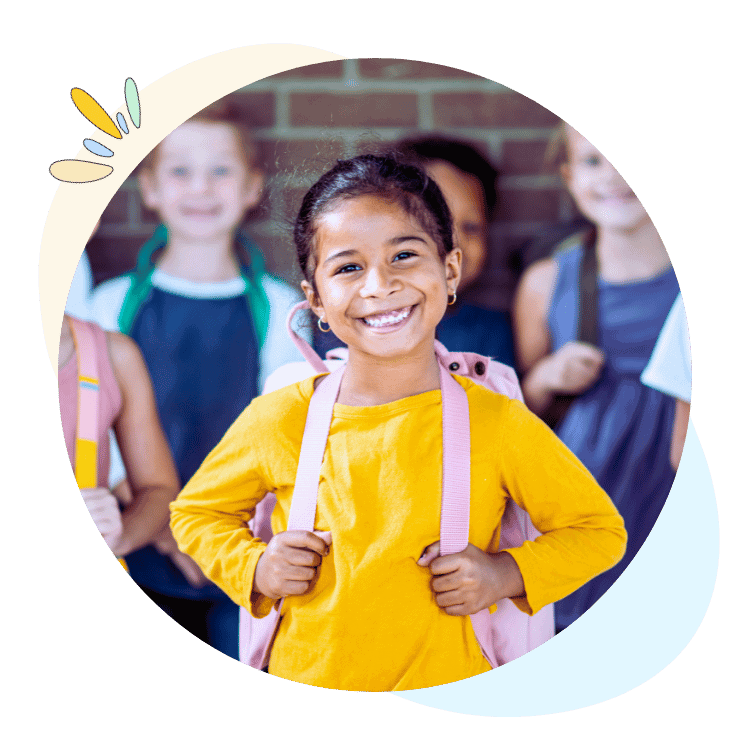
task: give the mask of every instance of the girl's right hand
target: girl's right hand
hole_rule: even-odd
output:
[[[548,356],[545,365],[547,385],[550,391],[563,394],[576,395],[584,392],[590,388],[599,377],[604,364],[605,358],[603,351],[587,343],[576,341],[569,341],[556,351]]]
[[[269,543],[257,563],[253,585],[253,591],[272,599],[279,599],[286,596],[304,594],[310,589],[323,556],[328,555],[331,542],[331,532],[286,531],[274,536]]]

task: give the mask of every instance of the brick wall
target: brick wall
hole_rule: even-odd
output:
[[[232,94],[256,130],[268,178],[268,191],[247,229],[265,251],[270,270],[290,280],[298,280],[288,226],[306,189],[337,157],[355,155],[374,143],[381,147],[399,138],[421,132],[440,132],[477,143],[500,169],[498,208],[491,227],[491,253],[486,273],[468,294],[476,301],[494,308],[507,308],[520,265],[519,247],[550,223],[574,216],[573,208],[556,175],[545,169],[542,156],[557,118],[540,105],[496,83],[456,69],[405,60],[367,59],[329,62],[289,71],[257,82]],[[157,218],[142,207],[134,178],[127,179],[103,214],[101,228],[88,247],[96,284],[131,268],[139,246],[151,233]]]

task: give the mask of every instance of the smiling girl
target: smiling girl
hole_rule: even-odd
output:
[[[267,616],[278,599],[285,597],[268,669],[271,674],[321,687],[376,691],[421,688],[462,679],[490,670],[467,617],[507,597],[531,615],[616,563],[625,551],[623,524],[609,499],[571,452],[523,405],[460,376],[454,376],[468,398],[471,427],[471,512],[468,547],[458,554],[435,558],[440,531],[442,460],[442,403],[439,365],[434,350],[435,330],[461,278],[461,249],[454,247],[450,213],[436,184],[417,167],[403,165],[391,157],[365,156],[340,162],[311,188],[304,200],[293,231],[306,295],[323,328],[329,326],[350,350],[334,409],[318,489],[315,532],[286,531],[310,397],[327,375],[313,377],[257,398],[242,414],[172,505],[172,528],[181,549],[195,559],[207,575],[256,617]],[[501,518],[509,497],[526,510],[543,535],[519,548],[497,551]],[[271,519],[275,537],[266,545],[246,527],[254,508],[267,492],[275,492],[278,501]]]
[[[672,399],[642,384],[639,379],[678,291],[677,279],[656,228],[635,193],[600,151],[569,125],[561,125],[562,176],[580,211],[596,226],[595,235],[585,240],[576,237],[561,252],[530,267],[521,280],[515,301],[514,318],[517,361],[527,406],[543,417],[558,395],[576,397],[562,420],[555,427],[558,436],[583,462],[616,504],[629,533],[628,552],[620,564],[555,606],[557,629],[565,628],[602,596],[640,549],[663,507],[675,476],[668,459],[674,407]],[[577,340],[581,267],[588,242],[595,253],[598,336],[597,346]]]

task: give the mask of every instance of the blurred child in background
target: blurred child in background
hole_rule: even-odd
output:
[[[626,557],[615,567],[555,605],[557,629],[564,628],[589,608],[613,583],[641,547],[662,509],[675,476],[669,460],[669,445],[674,415],[673,399],[641,384],[640,377],[679,289],[667,252],[651,219],[632,190],[601,152],[570,126],[561,125],[561,174],[580,211],[595,225],[595,232],[569,244],[553,256],[535,263],[522,275],[513,309],[517,359],[527,406],[543,417],[561,395],[573,397],[572,404],[555,428],[558,435],[588,468],[615,503],[624,518],[629,537]],[[595,314],[596,344],[579,342],[579,323]],[[583,282],[593,289],[595,305],[579,309]],[[593,280],[580,273],[587,255],[593,262]]]
[[[102,284],[93,292],[92,314],[104,328],[128,333],[139,345],[152,378],[159,414],[176,464],[181,485],[188,480],[235,419],[259,392],[265,377],[277,367],[300,356],[285,331],[285,315],[301,295],[266,272],[262,253],[240,229],[247,212],[260,204],[264,182],[256,146],[239,113],[226,100],[207,107],[169,134],[142,163],[138,176],[144,205],[158,214],[162,223],[140,252],[135,271]],[[132,576],[155,602],[192,633],[230,656],[237,657],[238,608],[215,586],[210,585],[190,560],[179,553],[170,535],[163,537],[156,548],[150,546],[126,558]]]

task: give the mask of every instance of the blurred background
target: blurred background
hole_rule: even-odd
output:
[[[265,199],[250,217],[246,230],[264,250],[269,271],[291,282],[299,280],[289,228],[305,191],[336,159],[384,147],[401,137],[430,132],[456,137],[477,145],[500,171],[498,182],[499,200],[491,226],[490,256],[483,275],[464,296],[470,301],[495,310],[508,310],[520,271],[531,261],[546,254],[546,248],[531,242],[555,223],[576,218],[577,212],[554,169],[545,165],[544,153],[558,117],[537,103],[492,81],[449,67],[398,59],[363,59],[328,62],[291,70],[262,80],[230,94],[255,129],[268,179]],[[123,183],[103,214],[101,227],[87,246],[95,285],[133,268],[138,249],[157,225],[156,216],[142,206],[134,174]]]

